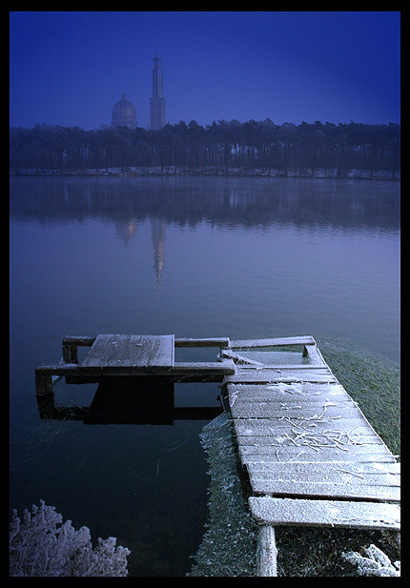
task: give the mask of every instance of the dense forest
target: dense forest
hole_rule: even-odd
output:
[[[61,173],[120,168],[124,171],[132,167],[145,168],[160,167],[163,173],[170,173],[177,168],[187,170],[192,173],[214,172],[221,173],[234,169],[239,173],[246,173],[254,169],[270,170],[274,169],[286,176],[290,170],[298,170],[302,175],[313,174],[314,169],[337,170],[337,176],[343,176],[350,169],[366,170],[371,174],[377,171],[387,172],[388,177],[394,178],[400,168],[400,124],[374,125],[357,123],[339,124],[315,122],[311,124],[304,122],[298,125],[287,123],[276,125],[269,119],[260,122],[252,120],[242,123],[236,120],[215,122],[205,127],[194,121],[165,125],[159,132],[141,128],[136,129],[105,127],[95,130],[86,131],[78,127],[69,127],[38,125],[32,128],[10,128],[10,173],[19,174],[26,169],[39,174],[47,172]]]

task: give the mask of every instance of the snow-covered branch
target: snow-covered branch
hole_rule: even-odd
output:
[[[77,531],[73,527],[70,520],[62,522],[62,515],[56,512],[55,507],[47,506],[42,499],[39,507],[33,504],[31,513],[26,509],[23,514],[23,523],[14,509],[10,529],[10,536],[9,547],[10,557],[9,570],[10,576],[35,576],[39,577],[78,576],[127,576],[127,556],[131,553],[128,549],[121,546],[116,547],[116,537],[110,537],[104,540],[98,538],[96,548],[92,547],[90,531],[85,525]]]

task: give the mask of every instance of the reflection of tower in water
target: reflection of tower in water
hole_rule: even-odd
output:
[[[138,228],[138,224],[137,219],[133,218],[125,218],[115,222],[115,227],[117,236],[123,241],[124,245],[128,245],[128,242],[136,235]]]
[[[155,270],[156,275],[159,289],[161,284],[161,275],[164,265],[164,260],[166,229],[166,224],[163,219],[155,218],[151,218],[151,240],[153,245],[154,251],[154,263],[153,267]]]

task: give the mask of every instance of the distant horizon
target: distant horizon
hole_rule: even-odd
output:
[[[222,11],[197,12],[175,11],[142,12],[134,11],[10,11],[10,127],[32,128],[38,124],[96,130],[111,123],[112,108],[124,92],[136,109],[138,128],[149,126],[149,102],[152,95],[152,69],[157,48],[162,61],[166,107],[165,122],[172,125],[193,120],[204,127],[220,120],[259,121],[269,119],[279,126],[291,120],[294,125],[317,120],[340,125],[358,121],[362,124],[400,124],[400,11]]]

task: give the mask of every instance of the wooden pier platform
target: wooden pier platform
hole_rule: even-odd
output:
[[[249,502],[252,515],[259,524],[258,563],[258,576],[277,576],[274,527],[282,525],[387,529],[397,532],[400,528],[400,466],[392,454],[330,370],[312,337],[289,338],[251,341],[231,341],[228,349],[221,354],[236,360],[236,373],[224,377],[227,408],[232,416],[241,463],[247,470],[252,491]],[[303,348],[301,353],[294,353],[295,361],[283,364],[271,364],[247,359],[246,354],[256,348],[280,348]]]
[[[184,381],[220,381],[224,375],[235,374],[235,367],[233,361],[228,359],[212,362],[175,362],[175,347],[217,347],[221,349],[229,347],[229,338],[205,338],[199,339],[181,338],[177,339],[174,335],[137,335],[101,334],[96,337],[63,337],[63,359],[57,364],[42,364],[35,369],[37,395],[52,394],[54,376],[65,377],[74,383],[97,381],[107,377],[150,376],[164,377]],[[83,360],[79,363],[78,347],[91,347]]]
[[[117,377],[157,376],[174,381],[218,381],[222,383],[224,406],[233,421],[240,460],[248,475],[251,489],[249,503],[252,514],[259,525],[258,558],[258,576],[277,576],[275,527],[285,525],[340,527],[400,531],[400,465],[329,368],[311,336],[248,340],[231,340],[227,337],[199,339],[179,339],[171,335],[99,335],[95,337],[64,337],[63,342],[63,358],[59,363],[38,366],[35,371],[37,397],[43,399],[53,393],[54,377],[63,376],[70,382],[79,383]],[[219,362],[175,362],[175,347],[219,347]],[[79,362],[78,347],[90,347],[84,359]]]

